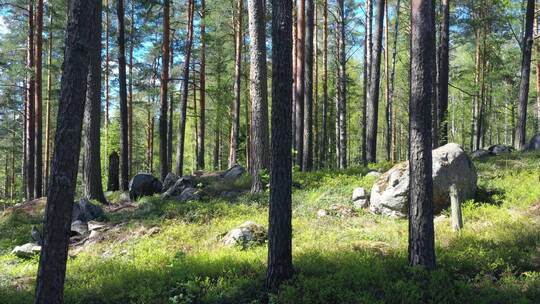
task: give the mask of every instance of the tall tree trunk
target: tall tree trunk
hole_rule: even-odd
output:
[[[243,0],[237,0],[237,5],[235,23],[235,62],[234,85],[234,98],[231,107],[231,121],[232,119],[231,127],[230,142],[228,166],[229,168],[238,163],[237,152],[239,144],[240,118],[240,96],[241,64],[242,56],[241,56],[243,37],[243,28],[242,24],[243,14]]]
[[[120,158],[121,162],[120,175],[120,187],[122,191],[128,191],[129,175],[128,132],[128,120],[127,97],[126,70],[125,45],[125,33],[124,16],[125,12],[124,7],[124,0],[117,0],[118,33],[118,53],[119,85],[120,123]]]
[[[180,176],[183,172],[184,162],[184,154],[185,134],[187,110],[189,83],[189,70],[193,37],[193,28],[194,0],[189,0],[188,7],[188,19],[187,28],[186,47],[184,55],[184,64],[182,74],[182,93],[180,103],[179,135],[178,140],[176,158],[176,164],[175,173]]]
[[[537,125],[536,132],[540,134],[540,42],[537,41],[536,44],[536,91],[537,95],[536,100],[537,111],[536,115],[537,121]],[[535,37],[539,37],[540,33],[538,26],[538,15],[535,19]]]
[[[304,144],[303,140],[304,128],[304,111],[305,77],[305,48],[306,40],[305,33],[306,35],[305,20],[305,0],[297,0],[297,39],[295,47],[296,47],[295,94],[295,128],[294,135],[295,133],[296,164],[302,168]]]
[[[367,102],[369,94],[370,75],[371,57],[372,45],[371,38],[372,16],[373,4],[372,0],[366,0],[366,14],[365,25],[364,48],[364,60],[363,83],[362,118],[361,125],[362,135],[361,156],[363,165],[367,167]]]
[[[109,0],[105,0],[105,19],[106,17],[105,26],[105,69],[104,73],[105,78],[104,82],[105,84],[105,122],[104,120],[105,128],[105,153],[108,154],[109,152],[109,108],[110,104],[109,99],[110,94],[109,79],[110,68],[109,64],[110,58],[109,46],[110,32],[109,4]]]
[[[518,122],[516,132],[515,148],[518,150],[524,149],[526,144],[526,131],[527,109],[530,80],[530,70],[533,39],[533,23],[535,8],[535,0],[527,0],[527,6],[525,32],[522,44],[523,48],[520,85],[518,111]]]
[[[412,0],[411,39],[411,90],[409,116],[410,130],[409,147],[409,157],[410,161],[409,170],[410,177],[409,208],[409,263],[413,266],[422,266],[428,269],[433,269],[435,265],[433,207],[432,152],[431,137],[431,105],[433,94],[433,81],[432,72],[435,67],[433,59],[435,48],[433,14],[433,0]]]
[[[94,199],[104,204],[108,204],[103,192],[101,169],[101,147],[100,140],[101,118],[101,40],[102,27],[101,5],[98,5],[98,9],[97,16],[95,16],[92,33],[92,43],[88,49],[89,63],[87,80],[86,99],[84,113],[84,122],[83,126],[85,135],[83,144],[85,153],[84,156],[85,166],[84,175],[84,194],[89,199]]]
[[[319,74],[319,70],[318,66],[319,62],[318,56],[319,54],[318,49],[318,21],[319,15],[317,3],[315,1],[314,10],[314,34],[313,43],[314,47],[313,54],[314,71],[313,84],[314,89],[313,92],[313,145],[312,149],[313,157],[313,165],[315,168],[319,168],[320,157],[319,152],[320,141],[319,122],[319,93],[318,88]]]
[[[205,168],[205,144],[206,104],[205,100],[206,90],[206,40],[205,21],[206,11],[205,0],[201,0],[201,19],[200,23],[201,41],[201,46],[200,71],[199,88],[200,92],[199,109],[200,115],[199,120],[197,140],[198,153],[197,154],[197,169],[201,170]]]
[[[390,80],[388,96],[388,111],[390,116],[388,120],[388,128],[392,130],[390,132],[391,142],[390,147],[391,155],[390,159],[393,163],[397,159],[396,152],[396,126],[397,122],[395,118],[393,103],[394,96],[395,74],[396,63],[397,55],[397,45],[399,29],[399,16],[401,0],[398,0],[396,6],[396,15],[395,19],[393,43],[392,58],[392,63],[390,75]]]
[[[33,53],[34,47],[34,26],[33,1],[29,1],[28,8],[28,38],[27,61],[27,67],[29,71],[28,80],[27,101],[26,110],[27,108],[26,127],[26,144],[27,150],[26,173],[27,189],[26,187],[27,199],[33,199],[35,196],[35,94],[34,57]]]
[[[168,108],[168,97],[169,66],[170,44],[170,28],[169,24],[170,12],[170,4],[169,0],[164,0],[163,9],[163,24],[162,47],[162,68],[161,72],[160,103],[159,133],[160,143],[160,151],[159,155],[160,159],[160,176],[162,181],[165,179],[169,171],[168,156],[167,148],[168,148],[167,134],[168,124],[167,120]]]
[[[48,45],[48,55],[47,64],[48,68],[47,83],[47,101],[46,108],[45,131],[45,160],[44,167],[45,165],[44,174],[44,191],[47,192],[48,182],[50,167],[51,144],[50,133],[51,112],[52,94],[52,59],[53,37],[53,31],[52,27],[53,21],[53,12],[51,7],[49,10],[49,22]]]
[[[35,25],[36,29],[35,36],[35,84],[35,142],[35,197],[41,197],[43,188],[43,141],[42,118],[42,56],[43,34],[43,0],[37,0],[37,3],[35,19]]]
[[[271,182],[269,220],[268,267],[266,279],[266,286],[271,291],[277,291],[282,282],[292,277],[293,272],[292,261],[291,185],[292,179],[292,162],[290,150],[292,138],[292,59],[292,43],[291,39],[292,33],[292,1],[282,0],[274,0],[272,4],[272,98],[273,102],[272,111],[272,136],[271,149],[272,153],[271,168]]]
[[[441,0],[441,29],[440,33],[438,78],[438,92],[437,96],[438,100],[438,114],[439,136],[439,141],[440,145],[445,145],[448,141],[448,93],[449,71],[449,0]]]
[[[322,83],[323,97],[322,106],[322,137],[320,147],[320,159],[321,167],[325,167],[327,163],[328,128],[328,0],[324,0],[323,7],[323,76]]]
[[[171,38],[170,53],[170,69],[171,73],[170,78],[170,84],[171,84],[169,92],[170,98],[169,96],[168,113],[168,117],[167,140],[167,158],[168,170],[170,173],[172,168],[173,150],[173,133],[174,123],[173,125],[174,117],[174,85],[172,81],[173,77],[172,73],[174,64],[174,31]],[[174,16],[173,12],[170,14]]]
[[[437,83],[438,79],[438,72],[439,64],[438,66],[439,54],[439,50],[436,46],[433,55],[433,66],[435,67],[432,71],[432,75],[433,79],[432,84],[432,91],[433,96],[432,101],[431,129],[432,149],[438,148],[438,87]],[[437,13],[435,7],[436,3],[432,5],[432,13],[433,17],[431,21],[433,23],[432,27],[435,29],[432,33],[433,37],[433,41],[436,41],[437,31],[440,31],[440,24],[438,27],[436,23]]]
[[[336,138],[339,154],[337,155],[338,167],[340,169],[346,168],[347,164],[347,129],[346,110],[347,106],[346,97],[347,96],[346,81],[347,76],[346,71],[345,37],[345,24],[346,26],[344,0],[339,0],[338,4],[340,16],[339,32],[338,47],[339,64],[338,71],[338,103],[336,115],[336,119],[338,122],[339,128],[337,131],[338,137]]]
[[[380,74],[381,56],[383,33],[384,10],[385,0],[377,0],[377,13],[376,17],[377,29],[375,35],[375,43],[371,61],[369,92],[367,104],[367,118],[366,133],[367,131],[366,152],[367,162],[372,163],[376,162],[377,136],[378,114],[380,83]]]
[[[304,78],[305,82],[304,99],[304,117],[303,140],[302,171],[306,172],[312,170],[313,164],[313,67],[313,60],[314,46],[313,42],[314,30],[314,0],[306,0],[305,15],[306,22],[305,39],[305,73]]]
[[[55,144],[45,217],[43,244],[40,256],[36,287],[35,303],[43,304],[48,303],[63,303],[63,294],[72,210],[79,159],[81,133],[85,100],[89,58],[88,48],[80,48],[81,45],[94,45],[93,39],[97,39],[96,19],[101,7],[101,1],[88,1],[74,0],[69,2],[69,10],[61,87]]]
[[[129,163],[128,171],[130,175],[133,170],[133,64],[134,40],[135,30],[134,26],[135,22],[134,13],[134,0],[131,1],[130,16],[130,21],[129,44],[129,59],[128,72],[129,76],[128,99],[128,158],[128,165]]]
[[[268,115],[267,88],[266,41],[265,27],[264,0],[248,0],[249,29],[250,43],[250,79],[249,84],[252,107],[251,123],[252,135],[250,142],[251,148],[251,163],[250,170],[253,177],[251,192],[256,193],[263,191],[264,186],[261,177],[261,170],[269,168],[269,160]]]
[[[385,83],[385,97],[386,101],[385,118],[386,125],[385,128],[385,136],[386,160],[389,161],[391,160],[391,143],[392,133],[391,108],[392,110],[390,99],[390,80],[389,51],[389,34],[390,20],[388,12],[389,12],[389,5],[387,1],[385,4],[385,10],[386,20],[384,30],[385,31],[384,36],[385,36],[384,40],[385,46],[384,45]]]

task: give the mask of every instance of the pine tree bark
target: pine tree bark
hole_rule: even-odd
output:
[[[397,54],[397,45],[399,30],[399,16],[401,0],[398,0],[396,6],[396,13],[394,31],[392,57],[390,76],[389,90],[388,95],[388,110],[389,114],[388,121],[388,127],[390,130],[390,150],[391,152],[390,159],[393,163],[397,159],[396,152],[396,136],[395,131],[397,122],[395,121],[395,117],[393,104],[394,96],[395,77],[395,73]]]
[[[338,124],[337,137],[336,139],[338,148],[337,163],[339,169],[344,169],[347,165],[347,129],[346,110],[347,106],[346,71],[345,37],[345,24],[346,26],[344,0],[339,0],[338,3],[340,17],[339,24],[338,53],[339,58],[338,77],[338,96],[336,118]]]
[[[85,102],[89,57],[89,49],[80,46],[93,45],[92,38],[97,37],[92,33],[95,28],[95,21],[101,2],[74,0],[69,2],[69,9],[64,60],[60,96],[58,118],[58,125],[55,138],[55,144],[45,217],[43,244],[40,257],[36,288],[35,303],[43,304],[50,303],[63,303],[63,294],[72,210],[78,167],[83,116]]]
[[[159,127],[160,149],[159,158],[160,156],[160,176],[162,181],[164,180],[169,172],[168,155],[167,149],[168,147],[167,134],[168,124],[167,120],[168,108],[168,88],[169,74],[170,36],[170,27],[169,23],[170,13],[170,4],[169,0],[164,0],[163,7],[163,24],[162,47],[162,56],[160,96],[160,110]]]
[[[234,95],[230,110],[231,120],[231,129],[230,138],[228,168],[233,166],[238,163],[237,152],[239,145],[240,117],[240,93],[242,49],[243,35],[243,28],[242,24],[243,14],[243,0],[237,0],[237,4],[235,24],[235,61],[234,84]]]
[[[327,163],[328,145],[328,0],[324,0],[323,5],[323,71],[322,88],[323,92],[322,109],[322,137],[320,147],[320,167],[325,167]]]
[[[41,197],[43,188],[43,139],[42,116],[42,63],[43,29],[43,0],[37,0],[35,23],[36,30],[35,35],[35,88],[35,137],[35,178],[35,197]]]
[[[180,176],[182,176],[184,164],[184,154],[185,134],[186,124],[187,108],[189,84],[189,75],[191,54],[193,39],[193,23],[194,5],[193,0],[189,0],[188,5],[188,19],[187,28],[186,47],[184,55],[184,64],[182,74],[182,91],[180,103],[179,135],[178,140],[176,158],[176,164],[175,173]]]
[[[266,287],[271,291],[277,291],[282,282],[292,277],[293,272],[292,261],[291,185],[292,179],[292,162],[290,150],[292,139],[292,50],[292,1],[284,0],[274,0],[272,4],[272,97],[273,103],[272,110],[271,179],[269,223],[268,266],[266,280]]]
[[[120,187],[122,191],[127,191],[129,182],[129,157],[128,124],[127,93],[126,68],[125,45],[125,32],[124,17],[125,13],[124,4],[124,0],[117,0],[117,7],[118,29],[118,54],[119,86],[120,124],[120,158],[121,162],[120,175]]]
[[[445,145],[448,141],[448,93],[449,71],[449,4],[450,0],[441,0],[441,29],[440,33],[438,78],[437,85],[438,83],[438,91],[437,95],[438,101],[438,114],[439,136],[439,145]]]
[[[435,67],[433,59],[435,48],[433,15],[433,0],[412,0],[411,38],[411,90],[409,116],[410,129],[409,142],[409,157],[410,161],[409,168],[410,180],[409,203],[409,262],[411,266],[421,266],[431,270],[435,267],[433,210],[432,150],[431,139],[431,103],[433,95],[433,81],[432,72]]]
[[[48,68],[47,83],[47,101],[46,108],[45,131],[45,160],[44,164],[45,168],[44,171],[44,190],[46,194],[48,185],[48,181],[50,170],[51,141],[50,134],[51,136],[50,124],[51,120],[52,86],[52,59],[53,37],[53,31],[52,27],[53,21],[53,11],[51,7],[49,10],[49,21],[48,44],[48,55],[47,64]]]
[[[206,104],[205,100],[206,90],[206,34],[205,25],[206,11],[205,0],[201,0],[201,11],[200,32],[201,37],[200,44],[201,42],[200,51],[201,52],[200,59],[200,71],[199,88],[200,92],[199,107],[199,119],[197,139],[197,169],[202,170],[205,168],[205,148],[206,114]]]
[[[172,81],[173,77],[172,73],[174,64],[174,30],[170,42],[170,73],[171,73],[170,77],[170,81],[169,81],[171,85],[169,89],[169,93],[168,116],[167,141],[167,157],[168,171],[170,172],[172,171],[173,157],[173,141],[174,123],[173,125],[174,117],[174,85]],[[173,12],[170,14],[174,16]]]
[[[366,156],[368,164],[376,162],[377,137],[378,121],[379,91],[380,93],[380,75],[381,57],[383,33],[384,12],[385,0],[377,0],[377,13],[376,17],[377,29],[375,33],[375,43],[371,61],[370,72],[370,76],[369,93],[367,103],[367,121],[366,130],[367,134],[366,143]]]
[[[105,119],[104,123],[105,127],[105,153],[108,154],[109,152],[109,104],[110,106],[109,98],[110,94],[109,79],[109,73],[110,69],[109,64],[110,58],[109,45],[110,33],[109,26],[110,28],[109,9],[109,0],[105,0],[105,61],[105,69],[104,73],[105,79],[104,78],[105,88]]]
[[[84,153],[85,160],[84,181],[84,194],[89,199],[94,199],[104,204],[108,204],[103,192],[101,172],[101,147],[100,140],[101,118],[101,38],[102,29],[101,5],[98,3],[97,13],[94,14],[93,26],[91,39],[92,43],[88,48],[89,63],[87,80],[86,99],[84,113]]]
[[[250,79],[249,83],[250,97],[252,106],[251,123],[252,136],[250,141],[251,149],[251,161],[250,172],[253,178],[251,189],[251,193],[258,193],[264,190],[264,186],[261,177],[261,170],[269,168],[269,161],[268,115],[267,88],[266,41],[265,27],[264,0],[248,0],[249,31],[250,43]]]
[[[306,31],[305,26],[305,0],[297,0],[297,20],[296,24],[297,28],[296,52],[295,87],[295,129],[294,134],[295,134],[296,164],[302,169],[303,153],[304,147],[303,143],[304,127],[304,105],[305,83],[305,35]]]
[[[33,1],[29,1],[28,10],[28,38],[27,61],[27,67],[29,71],[28,80],[26,115],[26,149],[27,153],[26,166],[26,196],[28,200],[35,198],[35,81],[34,70],[35,66],[33,53],[34,47],[34,12]]]
[[[370,74],[371,51],[372,49],[371,37],[372,15],[373,4],[371,0],[366,0],[366,16],[365,25],[364,48],[364,60],[363,83],[362,117],[361,126],[362,141],[361,150],[361,154],[362,164],[367,167],[367,102],[369,94]]]
[[[313,41],[314,33],[314,11],[315,9],[314,0],[306,0],[305,13],[306,24],[305,37],[305,73],[304,78],[305,82],[304,99],[304,113],[303,148],[302,171],[307,172],[311,171],[313,167],[313,70],[314,68],[313,63],[314,45]]]
[[[537,111],[536,115],[537,121],[536,132],[540,134],[540,42],[537,41],[535,45],[536,45],[536,88],[537,98],[536,96]],[[540,34],[540,32],[538,28],[538,15],[535,19],[534,27],[535,29],[535,37],[538,37]]]
[[[128,112],[128,170],[129,176],[133,170],[133,105],[133,69],[134,49],[135,37],[134,39],[135,31],[134,2],[134,1],[131,1],[130,14],[129,46],[129,56],[128,73],[129,77],[128,96],[128,102],[127,106]]]
[[[533,23],[535,8],[535,0],[527,0],[527,6],[525,30],[522,45],[523,54],[522,52],[521,77],[519,95],[518,114],[518,118],[515,139],[515,147],[518,151],[524,149],[527,141],[526,134],[527,107],[530,82],[530,73],[533,39]]]

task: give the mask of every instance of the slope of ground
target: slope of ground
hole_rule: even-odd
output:
[[[329,216],[318,218],[317,211],[333,204],[352,205],[351,196],[353,189],[360,186],[370,188],[375,178],[364,177],[366,169],[355,169],[339,172],[296,173],[293,208],[293,250],[296,275],[271,302],[278,303],[540,303],[540,155],[527,153],[495,157],[475,162],[479,173],[479,191],[476,201],[466,202],[463,207],[464,229],[459,233],[452,232],[447,214],[436,218],[437,270],[430,273],[407,266],[407,221],[374,215],[362,211],[346,217]],[[66,303],[258,303],[264,281],[267,247],[261,246],[245,249],[224,247],[220,241],[221,236],[232,228],[248,220],[267,226],[268,194],[255,196],[245,195],[233,200],[217,200],[181,203],[161,200],[157,197],[141,199],[135,206],[108,213],[106,220],[110,228],[95,242],[70,252],[65,290]],[[38,259],[22,260],[9,253],[14,246],[30,241],[29,232],[33,224],[39,224],[39,217],[16,213],[0,215],[0,303],[31,303]]]

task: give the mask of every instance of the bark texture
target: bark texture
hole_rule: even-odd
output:
[[[234,89],[233,87],[234,95],[230,110],[231,120],[231,127],[229,151],[229,155],[228,166],[229,168],[237,164],[238,160],[237,151],[239,147],[240,117],[240,102],[241,68],[242,54],[243,32],[242,22],[243,16],[243,0],[237,0],[237,5],[235,25],[235,60],[234,83]]]
[[[120,125],[120,161],[121,165],[120,172],[120,187],[122,191],[128,191],[129,175],[129,158],[128,119],[127,96],[126,64],[125,49],[125,33],[124,16],[125,12],[124,5],[124,0],[117,0],[118,35],[118,53],[119,85]]]
[[[313,88],[313,70],[314,68],[313,63],[314,45],[313,41],[314,33],[314,11],[315,9],[314,0],[306,0],[305,15],[306,19],[305,48],[305,73],[304,110],[303,152],[302,169],[303,172],[311,171],[313,167]]]
[[[90,1],[74,0],[69,2],[69,9],[66,36],[66,45],[62,76],[54,155],[52,163],[51,177],[49,183],[43,235],[43,244],[40,257],[36,288],[35,303],[43,304],[48,303],[54,304],[63,303],[63,294],[72,210],[79,158],[81,133],[84,110],[89,59],[89,48],[84,46],[92,45],[94,21],[99,10],[98,2]]]
[[[272,4],[272,98],[273,102],[272,111],[272,143],[271,180],[269,222],[268,265],[266,280],[266,286],[271,291],[277,291],[282,282],[292,277],[293,272],[292,261],[291,185],[292,179],[292,162],[290,150],[292,142],[292,29],[292,1],[284,0],[274,0]]]
[[[431,134],[431,104],[433,96],[433,76],[432,72],[434,68],[433,55],[435,51],[435,42],[432,34],[434,30],[433,15],[433,0],[412,0],[411,37],[411,91],[409,111],[410,135],[409,141],[410,177],[409,206],[409,263],[413,266],[421,266],[432,270],[435,266],[433,210],[432,151]]]
[[[163,182],[169,172],[168,155],[168,145],[167,136],[168,124],[167,120],[168,112],[168,86],[169,76],[170,34],[170,27],[169,23],[170,13],[170,0],[164,0],[163,7],[162,56],[160,96],[160,110],[159,127],[160,149],[159,158],[160,156],[160,177]]]

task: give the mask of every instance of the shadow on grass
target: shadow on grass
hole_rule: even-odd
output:
[[[481,205],[484,204],[497,206],[501,206],[503,204],[505,196],[505,191],[495,188],[483,186],[478,186],[475,197],[475,202]]]
[[[540,237],[535,228],[516,223],[509,226],[492,228],[502,230],[496,240],[481,238],[471,233],[463,234],[452,239],[446,248],[437,247],[438,268],[431,272],[407,266],[406,251],[398,250],[383,253],[370,249],[347,249],[322,252],[312,249],[295,254],[294,261],[296,272],[295,277],[284,285],[275,303],[499,303],[537,303],[540,298],[540,284],[539,267],[531,262],[531,255],[536,252]],[[233,249],[213,254],[209,252],[189,254],[177,252],[160,260],[151,267],[121,256],[109,259],[93,258],[74,268],[70,268],[66,285],[66,303],[258,303],[263,294],[263,285],[265,273],[265,254],[243,255]],[[5,288],[0,290],[0,303],[31,303],[32,289],[20,291]]]

